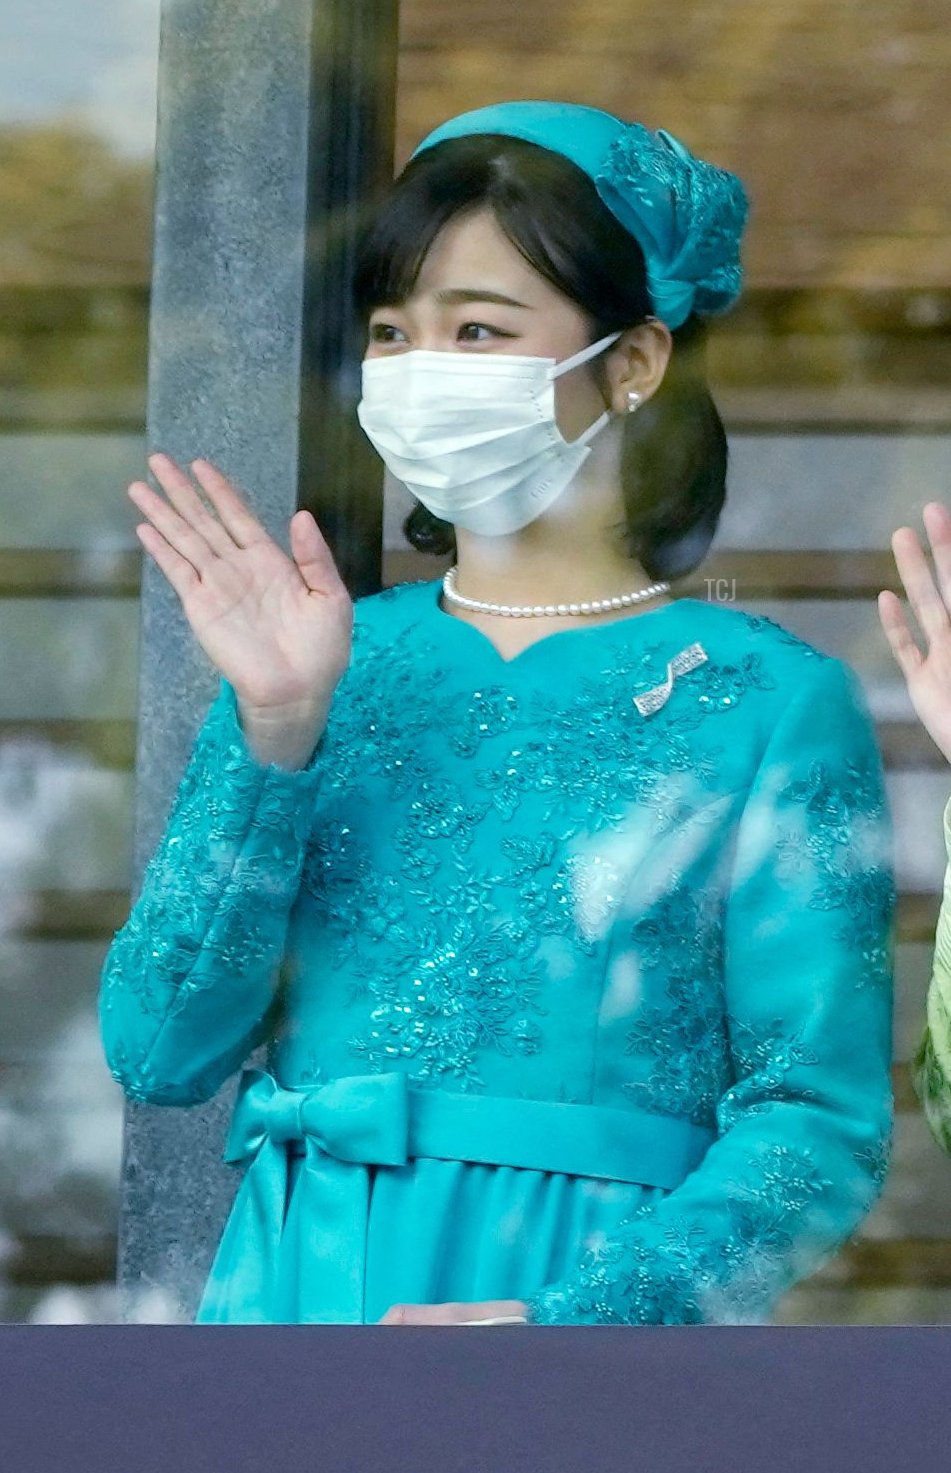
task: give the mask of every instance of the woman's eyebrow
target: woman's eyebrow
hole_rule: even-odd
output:
[[[442,305],[456,305],[474,302],[487,302],[499,305],[531,310],[530,306],[505,295],[488,289],[464,288],[449,288],[435,292],[435,300]]]

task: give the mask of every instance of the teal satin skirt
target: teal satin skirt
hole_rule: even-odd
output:
[[[597,1250],[635,1208],[666,1194],[700,1161],[714,1135],[687,1121],[642,1111],[415,1089],[398,1073],[344,1078],[310,1090],[284,1089],[266,1072],[250,1070],[243,1076],[224,1159],[246,1169],[198,1310],[198,1323],[376,1323],[393,1304],[523,1298],[570,1275],[587,1252]]]

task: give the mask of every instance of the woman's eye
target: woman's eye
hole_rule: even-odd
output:
[[[490,337],[509,337],[513,335],[483,323],[472,322],[461,325],[458,336],[464,341],[476,342],[481,341],[486,341],[486,336],[475,336],[475,334],[484,334]]]
[[[401,331],[391,323],[379,322],[370,325],[369,336],[371,342],[380,343],[386,343],[398,341],[397,335]]]

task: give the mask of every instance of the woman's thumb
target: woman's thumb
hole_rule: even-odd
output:
[[[293,516],[290,523],[290,538],[291,554],[308,589],[330,592],[341,582],[330,550],[311,512],[301,510]]]

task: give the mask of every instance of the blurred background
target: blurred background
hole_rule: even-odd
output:
[[[722,598],[771,616],[858,669],[879,726],[896,824],[900,907],[896,1017],[896,1156],[887,1190],[856,1242],[780,1307],[784,1323],[951,1323],[951,1164],[930,1141],[910,1088],[907,1063],[920,1033],[944,860],[940,821],[951,778],[931,741],[918,729],[877,622],[875,594],[896,581],[887,539],[930,498],[951,498],[946,471],[951,436],[951,199],[946,186],[951,124],[951,25],[945,0],[717,0],[517,0],[482,0],[475,34],[470,0],[402,0],[396,167],[434,124],[450,114],[509,97],[566,98],[668,128],[703,155],[741,174],[753,199],[745,301],[711,333],[708,371],[732,441],[732,487],[713,556],[681,593]],[[117,1316],[113,1282],[123,1099],[101,1060],[96,1018],[97,973],[110,938],[127,914],[130,882],[140,560],[124,487],[143,472],[159,0],[6,0],[0,12],[0,1321],[107,1321]],[[383,582],[436,577],[447,564],[412,552],[399,531],[409,498],[386,486]]]

